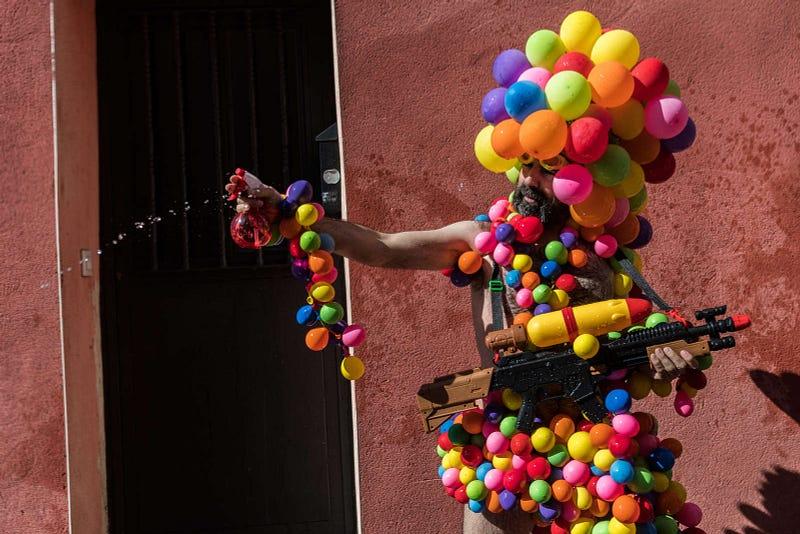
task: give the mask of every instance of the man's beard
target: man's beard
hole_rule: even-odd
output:
[[[513,199],[513,204],[517,212],[524,216],[535,216],[539,218],[543,225],[551,225],[562,224],[566,221],[568,214],[568,207],[560,202],[556,199],[549,199],[537,188],[519,184],[514,192]]]

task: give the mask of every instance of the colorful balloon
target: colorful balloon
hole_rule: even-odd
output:
[[[487,125],[481,130],[476,138],[474,145],[475,154],[478,160],[486,169],[496,173],[502,173],[514,166],[516,160],[503,158],[496,153],[492,147],[491,139],[494,128],[492,125]]]
[[[495,126],[491,135],[491,145],[494,152],[502,158],[513,159],[521,155],[524,151],[519,142],[519,133],[520,125],[515,119],[506,119]]]
[[[491,89],[483,98],[481,106],[481,113],[484,120],[492,124],[496,124],[510,117],[507,112],[505,106],[505,97],[507,90],[505,87]]]
[[[640,50],[638,41],[634,35],[628,31],[620,29],[615,29],[602,34],[595,43],[592,49],[590,57],[595,64],[599,64],[609,61],[617,61],[623,64],[626,68],[630,69],[635,65],[638,60]]]
[[[595,180],[599,184],[608,187],[614,186],[622,182],[628,174],[630,169],[630,158],[626,150],[618,145],[610,144],[601,158],[587,166]]]
[[[644,111],[645,127],[650,134],[659,139],[666,139],[677,136],[685,128],[688,121],[688,110],[681,100],[672,96],[662,96],[648,101]]]
[[[557,112],[566,120],[572,120],[581,116],[587,109],[591,100],[591,89],[585,77],[578,72],[570,71],[563,71],[555,74],[549,81],[545,89],[547,103],[551,109]]]
[[[569,14],[562,23],[560,29],[559,34],[566,50],[580,52],[586,55],[590,55],[593,47],[602,32],[600,21],[591,13],[586,11],[576,11]]]
[[[547,102],[544,91],[535,83],[528,81],[519,81],[510,86],[505,96],[505,106],[508,113],[513,119],[520,123],[529,115],[537,110],[547,109]]]
[[[577,204],[570,206],[570,212],[574,220],[583,226],[590,227],[596,227],[604,225],[613,215],[615,208],[615,198],[612,191],[608,188],[599,184],[595,184],[589,196],[583,201]]]
[[[646,102],[663,94],[669,82],[669,71],[664,63],[660,60],[656,58],[645,58],[632,69],[631,73],[635,81],[635,85],[633,97],[642,102]]]
[[[575,164],[569,164],[558,171],[554,177],[552,185],[554,195],[560,201],[567,205],[576,204],[584,201],[591,193],[593,186],[593,179],[591,174],[586,168],[581,165]]]
[[[517,81],[528,81],[536,83],[543,91],[552,74],[548,69],[541,67],[532,67],[523,72],[519,77]]]
[[[556,73],[564,71],[574,71],[579,73],[585,77],[588,77],[594,66],[594,65],[587,55],[576,51],[566,53],[559,58],[554,65],[553,69],[553,73]]]
[[[566,51],[565,45],[554,31],[543,29],[537,31],[530,36],[526,43],[525,55],[532,66],[545,68],[551,71],[557,59]]]
[[[643,130],[645,126],[645,113],[641,103],[635,99],[631,99],[620,106],[608,110],[612,117],[612,132],[622,139],[627,140],[636,138]]]
[[[641,166],[635,161],[631,161],[630,164],[628,173],[624,179],[613,187],[614,194],[619,198],[623,197],[628,198],[633,196],[641,190],[645,182],[645,178],[644,171]]]
[[[677,136],[671,138],[665,139],[661,141],[662,147],[673,153],[680,152],[689,148],[693,144],[696,137],[696,127],[694,121],[690,118],[689,118],[685,127]]]
[[[649,183],[662,183],[671,177],[674,173],[676,169],[676,162],[674,156],[667,149],[663,148],[655,160],[642,166],[645,176],[645,180]]]
[[[565,119],[557,112],[550,110],[541,110],[533,113],[526,118],[520,127],[520,143],[527,153],[536,158],[542,160],[548,159],[557,156],[565,146],[568,133],[568,129]]]
[[[608,61],[597,65],[590,72],[587,77],[592,90],[592,100],[599,105],[608,108],[619,107],[629,100],[634,90],[634,79],[629,70],[621,63],[617,61]]]
[[[523,52],[516,49],[509,49],[500,53],[495,60],[492,67],[492,73],[493,77],[498,84],[504,87],[508,87],[515,83],[520,75],[531,66]]]
[[[565,147],[565,153],[569,159],[578,163],[591,163],[599,159],[605,151],[608,145],[608,128],[597,118],[584,116],[574,121],[569,125],[567,141]]]

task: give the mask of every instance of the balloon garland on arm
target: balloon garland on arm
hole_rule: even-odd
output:
[[[336,291],[332,284],[339,278],[331,253],[335,250],[335,241],[329,234],[316,232],[309,227],[325,218],[325,210],[319,203],[313,202],[313,187],[308,181],[300,180],[289,185],[278,206],[266,205],[237,214],[231,222],[230,231],[233,241],[242,248],[253,249],[277,245],[287,238],[289,252],[292,258],[291,273],[294,278],[304,283],[307,294],[306,304],[300,307],[295,314],[296,323],[310,327],[305,337],[306,346],[313,351],[321,351],[333,344],[338,345],[345,355],[340,363],[340,373],[349,380],[357,380],[363,376],[365,368],[360,358],[352,354],[352,350],[365,341],[366,329],[358,324],[347,324],[344,320],[344,308],[334,300]],[[227,200],[235,200],[248,189],[263,185],[255,176],[239,167],[232,178],[235,188]]]
[[[697,131],[664,62],[654,57],[641,60],[637,37],[623,29],[603,30],[595,15],[582,10],[566,16],[558,33],[545,29],[532,33],[523,50],[501,51],[491,69],[497,86],[484,95],[480,111],[488,124],[477,134],[474,146],[476,157],[487,170],[504,174],[515,185],[523,163],[538,162],[554,174],[553,191],[558,200],[569,206],[571,219],[556,239],[546,244],[538,271],[532,258],[515,245],[533,243],[543,234],[541,220],[516,213],[510,197],[495,200],[476,220],[491,223],[491,229],[476,236],[472,250],[461,255],[456,265],[443,271],[455,286],[464,287],[481,274],[483,256],[506,268],[504,280],[522,311],[514,317],[514,324],[531,325],[534,317],[567,307],[577,283],[564,269],[577,270],[587,263],[586,247],[608,261],[614,272],[614,297],[626,298],[634,285],[614,257],[619,249],[640,271],[642,264],[637,251],[652,240],[652,224],[641,214],[648,203],[647,185],[666,182],[676,170],[673,154],[691,147]],[[649,413],[631,412],[632,400],[644,399],[651,391],[664,398],[674,390],[671,381],[652,379],[647,373],[622,371],[608,375],[603,383],[608,422],[594,424],[563,404],[539,422],[531,435],[515,430],[522,399],[511,389],[490,393],[480,407],[462,412],[441,425],[436,449],[441,461],[438,471],[446,493],[475,512],[499,513],[517,508],[530,513],[535,525],[549,527],[552,534],[673,534],[679,532],[700,534],[701,508],[686,500],[686,489],[673,478],[673,465],[684,449],[676,438],[658,438],[656,421]],[[711,365],[711,356],[702,356],[698,366],[675,381],[675,410],[684,417],[693,413],[693,397],[707,385],[703,371]],[[588,360],[597,354],[599,341],[589,333],[572,342],[576,355]],[[627,330],[633,332],[669,321],[668,315],[656,312]],[[611,331],[610,340],[622,335]]]

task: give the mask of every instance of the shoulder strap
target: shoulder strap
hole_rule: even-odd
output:
[[[491,300],[492,322],[492,331],[502,330],[503,326],[503,300],[504,284],[500,277],[500,266],[495,262],[489,285],[490,296]]]
[[[664,311],[669,311],[674,308],[666,303],[649,284],[622,251],[618,250],[615,254],[615,258],[625,273],[632,278],[633,282],[640,288],[647,298],[651,300],[658,308]]]

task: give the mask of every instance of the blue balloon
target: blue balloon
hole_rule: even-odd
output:
[[[527,58],[525,53],[517,49],[508,49],[499,54],[493,63],[492,70],[492,74],[495,81],[501,86],[508,87],[515,83],[519,77],[523,72],[532,67]]]
[[[438,474],[439,478],[442,478],[445,472],[446,471],[444,467],[440,465],[438,468]]]
[[[451,283],[457,287],[465,287],[471,283],[472,277],[464,272],[457,268],[454,268],[450,276]]]
[[[487,214],[480,214],[476,216],[475,216],[474,220],[478,222],[491,222],[491,220]]]
[[[605,402],[606,409],[615,414],[627,412],[630,408],[632,402],[630,394],[624,389],[613,389],[606,395]]]
[[[639,221],[640,229],[636,238],[625,246],[632,249],[637,249],[646,246],[651,241],[653,232],[651,223],[644,217],[640,215],[636,215]]]
[[[674,454],[668,449],[660,447],[653,450],[648,456],[648,463],[651,469],[658,471],[668,471],[674,466],[675,460]]]
[[[444,433],[447,432],[454,423],[454,421],[455,415],[447,420],[441,425],[439,429],[440,433]]]
[[[593,463],[590,468],[591,473],[595,476],[601,476],[607,473],[595,465]]]
[[[324,250],[329,252],[333,252],[335,248],[335,241],[331,235],[326,233],[319,233],[320,241],[320,248]]]
[[[476,479],[483,481],[486,475],[494,466],[489,462],[485,461],[479,465],[476,469]]]
[[[470,499],[468,504],[469,510],[475,513],[481,513],[484,509],[484,501],[477,501]]]
[[[496,124],[506,119],[510,118],[505,108],[505,96],[507,92],[507,88],[496,88],[489,91],[483,98],[481,106],[481,112],[484,120],[492,124]]]
[[[540,269],[540,275],[545,278],[553,278],[558,276],[561,272],[561,268],[557,262],[553,260],[547,260],[541,264]]]
[[[528,81],[523,81],[512,84],[505,95],[504,102],[507,113],[518,122],[523,122],[525,118],[534,112],[540,110],[547,109],[547,103],[544,91],[535,83]]]
[[[694,142],[696,138],[696,125],[690,117],[685,127],[679,134],[674,137],[667,139],[661,140],[662,147],[673,153],[680,152],[689,148]]]
[[[505,278],[506,285],[516,289],[521,285],[521,274],[519,270],[514,269],[507,272]]]
[[[636,523],[636,534],[657,534],[657,529],[654,523],[650,522],[646,523]]]
[[[552,467],[550,475],[547,480],[549,484],[551,484],[557,480],[563,479],[563,469],[558,467]]]
[[[318,320],[318,313],[312,306],[308,305],[304,305],[297,310],[295,318],[296,318],[296,322],[300,325],[309,326],[315,325]]]
[[[534,316],[539,315],[544,313],[548,313],[552,311],[552,307],[545,303],[541,303],[543,304],[538,304],[534,309],[533,314]]]
[[[516,230],[511,224],[507,223],[501,223],[495,230],[495,239],[499,242],[509,242],[513,241],[516,236]]]
[[[610,468],[609,473],[614,481],[620,484],[625,484],[634,479],[634,468],[632,463],[626,460],[618,459],[613,462]]]

